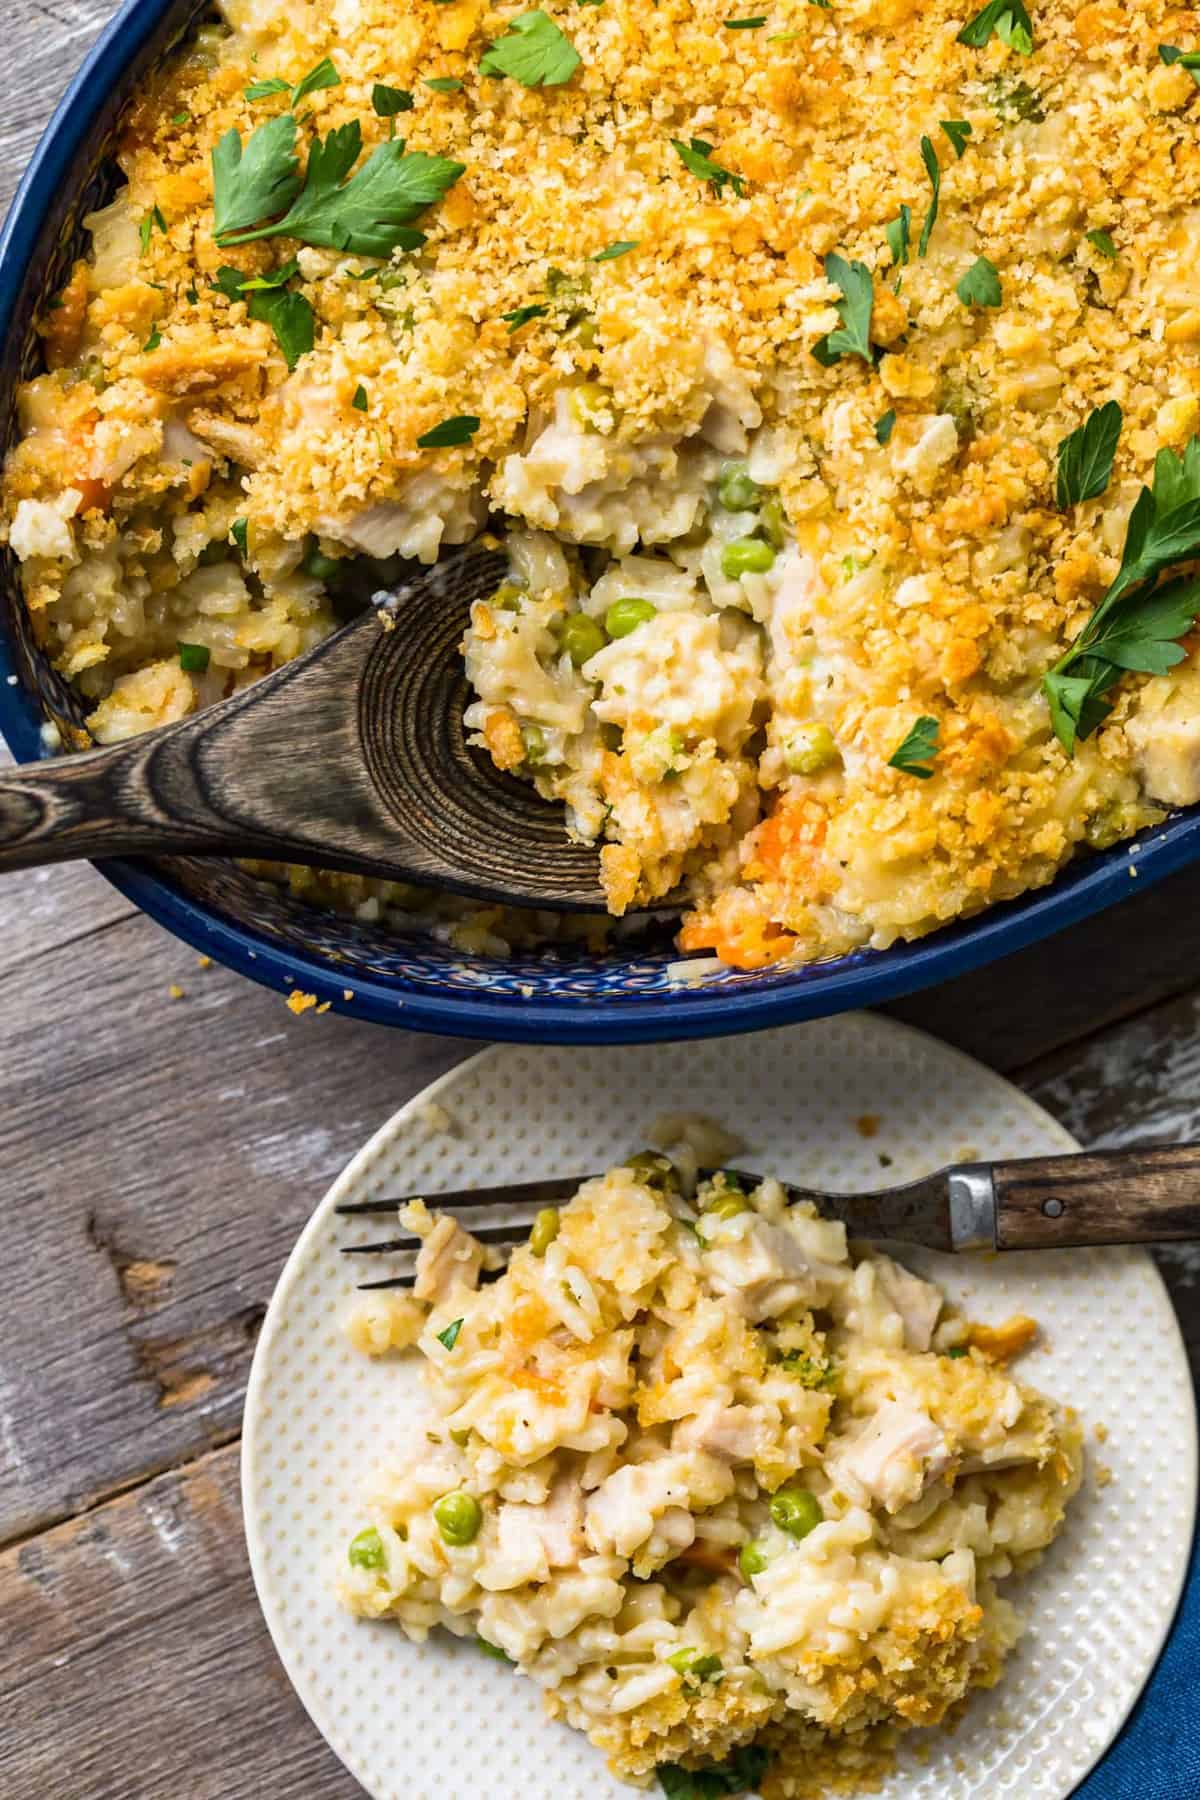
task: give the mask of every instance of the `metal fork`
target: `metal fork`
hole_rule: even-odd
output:
[[[835,1193],[784,1183],[790,1202],[812,1201],[824,1216],[845,1223],[852,1237],[888,1240],[952,1252],[1025,1250],[1192,1240],[1200,1237],[1200,1144],[950,1166],[906,1185],[866,1193]],[[488,1247],[510,1249],[523,1240],[540,1210],[568,1201],[588,1176],[573,1176],[422,1196],[433,1210],[450,1213]],[[421,1240],[406,1233],[376,1243],[344,1247],[346,1256],[387,1255],[396,1257],[395,1272],[385,1279],[359,1284],[366,1289],[411,1287]],[[343,1216],[387,1215],[418,1195],[339,1205]],[[750,1189],[763,1177],[729,1167],[722,1172]]]

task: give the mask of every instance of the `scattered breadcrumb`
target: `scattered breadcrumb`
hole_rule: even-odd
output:
[[[286,1003],[289,1010],[294,1014],[299,1015],[311,1009],[316,1008],[318,1003],[316,995],[303,992],[297,989],[288,996]]]
[[[866,1113],[857,1118],[855,1124],[858,1134],[865,1139],[872,1139],[878,1135],[881,1121],[879,1115]]]
[[[185,996],[185,991],[183,987],[177,984],[171,984],[168,990],[169,996],[172,1000],[182,1000]]]

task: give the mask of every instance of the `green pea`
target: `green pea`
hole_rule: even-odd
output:
[[[807,1489],[797,1487],[780,1489],[770,1500],[770,1515],[776,1526],[798,1540],[803,1539],[824,1520],[824,1512],[816,1496]]]
[[[382,291],[387,292],[406,286],[408,278],[406,272],[400,269],[388,268],[382,271],[378,278],[378,286]]]
[[[739,1566],[745,1581],[750,1582],[755,1575],[764,1571],[768,1566],[769,1560],[761,1544],[752,1540],[746,1542],[741,1548],[739,1555]]]
[[[768,572],[774,565],[777,553],[769,543],[755,538],[741,538],[732,540],[723,547],[721,558],[722,573],[729,579],[738,579],[747,574]]]
[[[704,1216],[725,1219],[734,1217],[751,1209],[748,1200],[739,1193],[725,1191],[718,1194],[703,1207]]]
[[[762,490],[749,474],[747,466],[744,462],[735,462],[726,466],[720,477],[717,493],[721,506],[730,511],[745,511],[755,506],[762,497]]]
[[[378,1569],[384,1567],[386,1559],[385,1549],[381,1538],[376,1528],[367,1528],[361,1532],[351,1541],[348,1551],[348,1561],[353,1566],[368,1569]]]
[[[814,775],[833,765],[839,759],[836,743],[828,727],[816,720],[803,725],[788,739],[784,752],[784,761],[789,772],[795,774]]]
[[[586,428],[594,427],[600,419],[614,415],[612,392],[597,382],[585,382],[571,389],[568,396],[568,407],[575,421]]]
[[[535,1218],[529,1237],[529,1247],[534,1256],[542,1258],[559,1233],[560,1215],[556,1208],[547,1208],[539,1211]]]
[[[617,639],[627,636],[656,616],[657,608],[645,598],[627,597],[614,602],[608,609],[605,618],[605,628],[610,638]]]
[[[444,1542],[453,1547],[464,1547],[473,1542],[481,1527],[483,1515],[477,1498],[462,1490],[445,1495],[433,1507],[434,1518]]]
[[[328,583],[340,575],[343,565],[341,560],[324,555],[319,549],[314,547],[307,552],[301,562],[301,570],[313,579]]]
[[[521,601],[524,596],[524,588],[520,583],[511,580],[503,582],[493,595],[491,603],[497,610],[515,612],[520,610]]]
[[[575,667],[580,667],[605,646],[608,641],[605,631],[598,621],[581,612],[569,614],[562,624],[560,634],[561,645]]]
[[[781,502],[776,495],[767,500],[760,510],[760,527],[769,541],[776,550],[782,550],[787,543],[786,518]]]
[[[546,742],[544,733],[537,724],[527,723],[521,726],[521,735],[524,748],[526,764],[533,768],[539,767],[546,759]]]
[[[632,1171],[638,1180],[645,1185],[660,1191],[678,1191],[680,1186],[678,1172],[669,1157],[646,1149],[626,1159],[624,1165]]]

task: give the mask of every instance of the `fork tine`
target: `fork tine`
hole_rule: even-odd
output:
[[[525,1210],[514,1213],[502,1222],[473,1226],[471,1235],[482,1243],[501,1246],[518,1243],[531,1226],[535,1215]],[[422,1240],[412,1235],[406,1235],[370,1244],[342,1246],[341,1255],[384,1254],[419,1250]]]
[[[580,1175],[440,1193],[413,1194],[364,1202],[342,1204],[335,1209],[342,1217],[390,1213],[416,1199],[423,1199],[432,1209],[456,1212],[493,1205],[526,1205],[539,1207],[557,1203],[572,1197],[581,1183],[591,1177]]]
[[[371,1291],[405,1289],[412,1288],[415,1280],[415,1269],[411,1269],[408,1273],[381,1279],[363,1282],[356,1284],[358,1291]],[[481,1285],[497,1281],[506,1271],[507,1264],[499,1268],[482,1271],[479,1278]]]

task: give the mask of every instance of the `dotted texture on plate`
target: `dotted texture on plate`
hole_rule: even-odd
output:
[[[415,1646],[394,1626],[356,1622],[340,1610],[332,1591],[364,1489],[410,1437],[423,1409],[416,1356],[373,1362],[352,1350],[341,1328],[355,1274],[338,1249],[378,1234],[380,1221],[341,1221],[331,1208],[342,1201],[599,1170],[644,1144],[649,1124],[663,1112],[702,1112],[744,1137],[743,1165],[831,1191],[901,1183],[954,1160],[1026,1156],[1072,1150],[1069,1136],[1029,1100],[981,1066],[907,1028],[861,1014],[724,1042],[623,1048],[486,1050],[407,1105],[364,1147],[323,1202],[286,1265],[258,1344],[244,1419],[243,1490],[248,1543],[258,1592],[275,1645],[311,1718],[374,1800],[514,1800],[601,1800],[630,1794],[582,1737],[542,1718],[540,1690],[469,1646],[434,1637]],[[1063,1535],[1033,1574],[1004,1588],[1030,1622],[997,1690],[976,1695],[956,1734],[913,1733],[885,1800],[1065,1800],[1113,1739],[1148,1676],[1172,1620],[1190,1546],[1196,1491],[1195,1421],[1187,1365],[1173,1312],[1153,1264],[1145,1253],[1111,1249],[970,1259],[906,1255],[986,1322],[1029,1310],[1043,1325],[1042,1345],[1020,1363],[1023,1378],[1079,1409],[1088,1428],[1089,1472]],[[440,1130],[427,1108],[431,1097],[450,1115],[450,1131]],[[1097,1486],[1098,1464],[1112,1471],[1108,1487]]]

